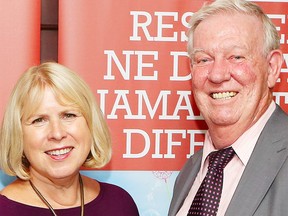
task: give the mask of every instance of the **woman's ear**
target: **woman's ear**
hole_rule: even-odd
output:
[[[268,62],[268,80],[267,78],[268,86],[269,88],[273,88],[275,85],[280,75],[281,69],[283,62],[283,54],[281,50],[278,49],[276,50],[271,51],[267,58]]]

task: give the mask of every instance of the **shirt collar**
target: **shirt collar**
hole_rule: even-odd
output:
[[[268,108],[265,112],[253,126],[246,131],[233,143],[231,145],[236,153],[236,154],[245,167],[246,166],[254,148],[259,137],[261,132],[266,124],[268,120],[274,111],[276,107],[276,105],[274,101],[272,101]],[[208,129],[208,131],[205,135],[205,139],[203,147],[203,155],[201,165],[201,172],[204,173],[208,165],[207,156],[213,151],[217,151],[214,146],[212,141]]]

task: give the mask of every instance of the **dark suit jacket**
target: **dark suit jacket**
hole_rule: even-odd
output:
[[[250,158],[234,194],[226,212],[224,216],[288,216],[288,162],[287,158],[288,152],[288,117],[281,109],[278,105],[276,109],[270,118],[262,131]],[[202,155],[202,150],[200,150],[189,159],[179,174],[175,182],[173,195],[168,215],[173,216],[179,211],[195,179],[200,168]]]

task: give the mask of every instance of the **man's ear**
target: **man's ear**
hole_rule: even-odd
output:
[[[267,56],[268,64],[269,62],[268,69],[268,80],[267,78],[268,86],[269,88],[273,88],[275,86],[276,82],[280,75],[281,68],[283,63],[283,55],[282,51],[277,49],[270,52],[271,53]]]

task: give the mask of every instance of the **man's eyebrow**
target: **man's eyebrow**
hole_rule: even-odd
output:
[[[201,48],[196,48],[192,50],[191,54],[192,56],[196,54],[197,53],[201,52],[205,52],[205,50]]]
[[[248,49],[246,46],[233,45],[231,46],[226,46],[226,50],[231,50],[229,51],[236,50],[244,50],[244,51]],[[191,53],[191,56],[193,56],[198,53],[209,53],[209,51],[202,48],[194,48]]]

